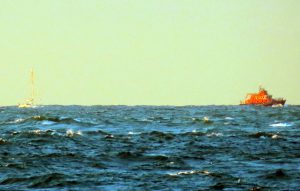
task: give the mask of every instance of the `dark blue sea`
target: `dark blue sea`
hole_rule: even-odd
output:
[[[187,106],[183,107],[163,106],[40,106],[36,108],[22,109],[15,107],[0,107],[0,190],[43,190],[47,191],[62,190],[170,190],[227,190],[240,191],[249,190],[253,191],[264,190],[300,190],[300,106],[289,106],[277,108],[258,106]]]

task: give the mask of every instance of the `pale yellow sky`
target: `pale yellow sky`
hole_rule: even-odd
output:
[[[183,1],[169,0],[31,0],[0,0],[0,74],[1,90],[0,105],[15,105],[30,95],[29,72],[31,68],[35,68],[39,104],[62,104],[107,105],[114,104],[137,105],[197,105],[220,104],[237,104],[249,92],[256,92],[259,85],[265,86],[274,97],[285,97],[288,104],[300,104],[299,75],[300,67],[300,0],[205,0],[189,0]]]

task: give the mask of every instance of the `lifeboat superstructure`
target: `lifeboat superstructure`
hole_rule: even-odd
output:
[[[259,105],[270,106],[279,105],[283,106],[285,104],[286,100],[282,98],[275,98],[277,99],[272,98],[272,95],[269,95],[267,91],[267,90],[263,89],[265,88],[260,87],[258,93],[249,93],[247,94],[245,99],[239,104],[244,105]]]

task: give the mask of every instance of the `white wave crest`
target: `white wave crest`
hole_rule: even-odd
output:
[[[7,122],[10,124],[20,123],[24,121],[25,121],[25,119],[19,118],[18,118],[13,121]]]
[[[196,170],[192,170],[190,171],[182,171],[175,173],[170,173],[169,175],[173,176],[184,175],[198,174],[202,174],[207,175],[212,174],[208,171],[204,170],[205,171]]]
[[[130,132],[132,131],[128,132],[128,135],[137,135],[142,133],[139,132]]]
[[[74,132],[72,129],[68,129],[66,132],[66,136],[71,137],[75,136],[76,135],[80,135],[81,137],[82,133],[81,131]]]
[[[42,121],[42,123],[40,124],[45,125],[51,125],[57,123],[53,121],[51,121],[45,120],[47,121]]]
[[[43,131],[39,129],[34,130],[30,131],[35,134],[41,134]]]
[[[273,134],[271,138],[273,139],[277,139],[281,138],[279,135],[275,134],[274,135]]]
[[[270,124],[271,127],[289,127],[293,125],[292,123],[273,123],[275,124]]]
[[[218,133],[212,132],[214,133],[210,133],[205,136],[212,137],[219,137],[224,135],[222,133]]]

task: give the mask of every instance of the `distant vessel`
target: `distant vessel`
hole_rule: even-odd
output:
[[[241,104],[239,105],[255,105],[272,106],[282,106],[285,104],[286,100],[282,98],[272,98],[272,95],[269,95],[267,91],[267,90],[263,89],[265,88],[259,87],[259,92],[257,93],[249,93],[247,94],[245,99],[239,103]]]
[[[35,100],[34,101],[35,97],[35,92],[34,77],[34,73],[33,68],[30,73],[31,89],[31,95],[24,103],[18,104],[18,107],[21,108],[31,108],[35,106],[34,102]]]

